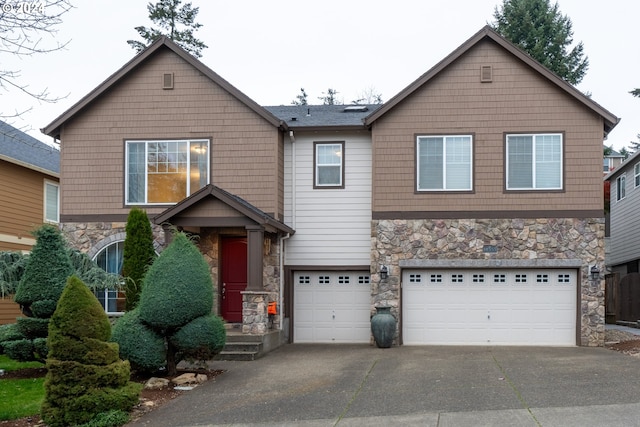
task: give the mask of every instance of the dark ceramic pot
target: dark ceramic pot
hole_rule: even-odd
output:
[[[377,347],[382,348],[391,348],[396,329],[396,319],[391,313],[391,307],[387,306],[376,307],[377,312],[371,319],[371,328]]]

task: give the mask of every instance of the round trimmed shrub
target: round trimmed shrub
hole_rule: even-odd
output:
[[[39,337],[33,340],[33,350],[35,355],[38,360],[44,360],[47,358],[49,350],[48,347],[48,338]]]
[[[151,266],[145,277],[139,305],[141,319],[155,329],[174,331],[196,318],[210,313],[213,302],[213,285],[208,265],[200,252],[184,233],[176,233],[172,241]]]
[[[121,358],[129,360],[134,370],[149,372],[154,372],[166,365],[166,350],[165,341],[163,336],[155,332],[144,324],[140,318],[139,309],[135,309],[124,314],[114,325],[111,340],[118,343]]]
[[[49,318],[43,318],[27,317],[25,318],[18,318],[16,323],[18,331],[27,338],[32,339],[39,337],[46,337],[48,332]]]
[[[34,317],[41,318],[50,318],[56,310],[57,304],[57,300],[53,300],[46,300],[34,301],[31,305],[31,310]]]
[[[29,361],[33,360],[33,356],[34,350],[33,341],[28,339],[20,339],[6,342],[3,344],[4,352],[8,357],[14,360],[19,361]]]
[[[13,341],[26,338],[21,334],[17,327],[17,324],[6,324],[4,325],[0,325],[0,354],[4,354],[4,343],[6,342]]]
[[[183,357],[188,359],[205,360],[210,359],[216,355],[223,349],[226,339],[226,331],[222,319],[214,315],[210,315],[200,317],[187,324],[172,336],[170,338],[171,343],[178,348]]]

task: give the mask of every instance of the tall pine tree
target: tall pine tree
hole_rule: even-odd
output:
[[[563,79],[574,85],[578,84],[583,78],[588,68],[588,59],[584,54],[584,48],[582,42],[571,48],[573,41],[572,22],[566,15],[562,15],[556,2],[552,6],[549,0],[503,0],[502,6],[494,11],[495,22],[491,25],[498,33],[527,52],[532,57]]]
[[[149,12],[149,18],[155,27],[138,26],[134,28],[145,41],[129,40],[126,42],[139,53],[142,50],[158,38],[162,36],[167,36],[195,57],[201,57],[201,51],[209,46],[194,36],[194,32],[203,25],[195,22],[196,17],[199,11],[198,7],[193,8],[190,2],[181,6],[182,0],[159,0],[156,4],[148,3],[147,8]],[[185,27],[181,30],[179,27]]]

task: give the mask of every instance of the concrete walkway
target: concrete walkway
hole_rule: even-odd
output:
[[[225,373],[150,413],[131,425],[161,427],[217,425],[250,426],[376,426],[380,425],[425,426],[640,426],[640,359],[602,348],[567,347],[397,347],[382,349],[366,345],[292,345],[284,346],[253,362],[211,362],[214,369],[225,369]]]

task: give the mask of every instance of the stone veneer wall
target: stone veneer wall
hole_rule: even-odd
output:
[[[71,246],[93,257],[102,249],[112,243],[124,240],[126,222],[102,222],[100,223],[61,223],[60,227],[64,235]],[[264,291],[269,293],[268,301],[278,301],[278,313],[273,319],[273,328],[277,330],[280,320],[280,314],[282,310],[279,299],[280,291],[280,269],[279,260],[280,250],[278,236],[265,233],[263,259],[263,281]],[[219,249],[220,229],[203,229],[196,243],[209,266],[214,288],[214,299],[213,312],[219,316],[219,304],[217,303],[219,278]],[[162,226],[152,225],[154,244],[157,252],[161,252],[165,245],[165,235]],[[236,229],[224,229],[225,235],[245,236],[247,231],[242,228]]]
[[[481,267],[483,259],[491,266],[501,260],[507,265],[531,266],[562,267],[567,265],[563,261],[582,260],[578,282],[580,289],[579,324],[580,344],[584,346],[603,346],[605,326],[604,293],[604,281],[593,282],[588,279],[588,265],[597,264],[602,271],[604,267],[604,218],[550,218],[546,219],[486,219],[418,220],[372,220],[372,238],[371,271],[377,272],[383,264],[389,268],[389,278],[382,282],[375,276],[372,286],[372,305],[389,305],[398,319],[400,296],[401,265],[421,260],[437,260],[443,268],[450,260],[478,260]],[[485,245],[496,246],[498,250],[495,254],[482,252]],[[410,265],[415,266],[423,265],[419,262]]]
[[[124,240],[126,234],[125,233],[126,222],[99,222],[97,223],[61,223],[60,228],[70,245],[93,258],[100,250],[112,243]],[[154,246],[157,252],[161,252],[165,244],[163,227],[151,224],[154,238]]]

